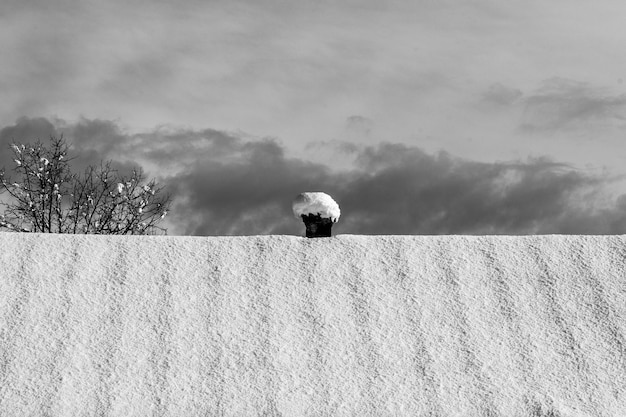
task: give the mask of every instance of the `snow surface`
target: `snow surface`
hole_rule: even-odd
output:
[[[0,416],[408,416],[560,416],[626,416],[626,237],[622,236],[364,236],[342,235],[324,240],[287,236],[227,237],[137,237],[0,233]]]
[[[333,222],[337,222],[340,216],[340,209],[337,203],[328,194],[321,192],[306,192],[298,195],[292,204],[292,208],[295,216],[299,218],[303,215],[311,214],[315,215],[319,214],[323,218],[330,218]]]

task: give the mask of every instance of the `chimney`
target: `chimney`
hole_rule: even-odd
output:
[[[331,233],[332,225],[338,221],[340,214],[340,210],[338,204],[329,195],[322,192],[306,192],[298,195],[292,205],[293,211],[295,216],[302,219],[306,226],[306,238],[331,237]]]

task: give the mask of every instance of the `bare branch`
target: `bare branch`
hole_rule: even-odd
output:
[[[11,180],[4,170],[0,170],[0,192],[6,192],[9,202],[5,204],[4,214],[0,216],[0,228],[19,232],[126,234],[150,234],[167,231],[157,225],[165,218],[171,202],[171,197],[163,194],[163,190],[153,179],[146,183],[141,169],[135,169],[130,177],[120,176],[112,167],[111,161],[101,163],[99,168],[89,166],[82,175],[72,174],[69,162],[76,158],[68,157],[69,147],[63,138],[51,137],[49,148],[39,141],[34,144],[11,144],[16,164],[13,170],[18,181]]]

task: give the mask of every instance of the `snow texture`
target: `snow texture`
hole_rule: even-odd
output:
[[[226,237],[139,237],[0,233],[0,416],[454,416],[551,417],[626,416],[626,236],[364,236],[340,235],[326,240],[286,236]]]
[[[295,216],[299,218],[303,215],[311,214],[315,215],[319,214],[322,218],[330,218],[333,222],[337,222],[340,216],[340,209],[337,203],[328,194],[321,192],[306,192],[298,195],[294,201],[292,207]]]

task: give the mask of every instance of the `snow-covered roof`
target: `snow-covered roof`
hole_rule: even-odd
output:
[[[337,203],[328,194],[321,192],[305,192],[298,195],[293,202],[292,207],[294,215],[299,218],[303,215],[307,215],[311,214],[315,215],[319,214],[322,218],[330,218],[333,222],[337,222],[340,216],[340,209]]]
[[[626,236],[366,236],[338,235],[333,239],[309,239],[291,236],[203,237],[45,235],[0,232],[0,416],[77,416],[81,415],[134,416],[157,415],[292,416],[615,416],[626,416],[626,255]]]

